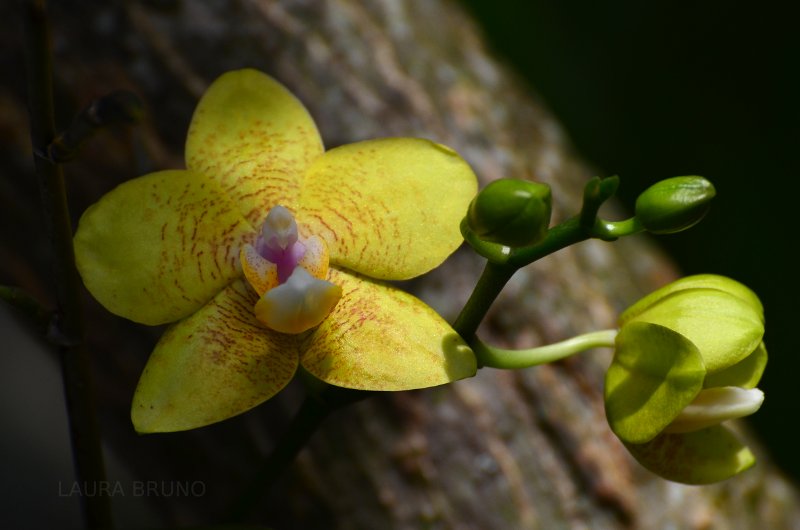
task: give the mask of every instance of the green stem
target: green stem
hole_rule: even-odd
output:
[[[315,378],[301,368],[299,374],[307,390],[307,396],[291,420],[287,429],[259,468],[242,494],[229,509],[225,522],[239,523],[245,520],[255,507],[269,492],[278,480],[294,461],[299,452],[303,449],[331,412],[367,398],[378,393],[331,386]]]
[[[77,480],[85,484],[102,484],[107,483],[99,431],[95,414],[95,404],[88,352],[84,344],[84,327],[80,299],[80,283],[75,266],[72,242],[72,229],[61,167],[47,160],[43,155],[55,137],[54,113],[52,91],[52,62],[50,29],[43,0],[33,0],[28,4],[26,58],[31,135],[35,168],[41,195],[46,227],[53,249],[54,277],[58,308],[57,332],[69,425]],[[109,528],[113,527],[109,495],[81,496],[86,528]]]
[[[613,347],[617,329],[609,329],[580,335],[560,342],[534,348],[519,350],[512,350],[493,347],[486,344],[476,338],[471,344],[480,365],[501,369],[521,369],[556,361],[592,348],[605,347]]]
[[[469,343],[473,337],[478,327],[490,307],[505,285],[517,269],[516,267],[495,263],[491,261],[487,261],[485,268],[470,297],[453,325],[454,330]]]
[[[595,177],[586,183],[581,213],[549,229],[544,239],[530,246],[514,248],[483,241],[472,232],[465,217],[461,224],[461,232],[468,244],[479,254],[487,259],[487,264],[473,292],[453,325],[455,331],[469,343],[473,341],[476,331],[492,304],[507,282],[517,270],[561,249],[590,238],[613,240],[622,235],[638,232],[640,228],[636,219],[613,223],[602,221],[597,216],[600,206],[614,194],[619,184],[618,176],[602,179]]]
[[[511,248],[503,245],[482,240],[470,229],[468,220],[465,216],[460,225],[461,234],[465,240],[473,249],[477,253],[485,258],[489,261],[499,264],[505,263],[510,255]]]
[[[470,297],[453,325],[454,330],[470,344],[480,323],[505,285],[517,270],[541,258],[573,244],[595,236],[594,227],[587,228],[582,223],[580,217],[574,217],[550,229],[544,239],[533,246],[511,249],[501,263],[489,259],[481,276]]]
[[[532,247],[524,247],[513,249],[507,263],[516,268],[521,268],[557,251],[590,238],[594,236],[593,229],[585,227],[582,223],[580,217],[573,217],[551,228],[544,239]]]

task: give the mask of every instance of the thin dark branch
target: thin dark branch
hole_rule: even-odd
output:
[[[24,316],[27,321],[41,331],[43,335],[47,335],[49,326],[52,319],[52,313],[43,306],[38,300],[28,293],[20,288],[10,286],[0,285],[0,298],[17,310],[17,312]]]
[[[47,148],[46,155],[49,160],[54,163],[61,163],[69,161],[75,158],[86,141],[101,129],[117,124],[124,123],[129,124],[137,122],[143,114],[143,106],[141,100],[132,92],[121,90],[93,100],[89,105],[76,115],[69,127],[58,135]]]
[[[84,328],[80,299],[80,284],[75,264],[72,243],[72,231],[62,170],[60,166],[51,162],[45,154],[55,135],[52,81],[51,37],[44,0],[32,0],[28,5],[26,20],[27,24],[26,58],[29,108],[35,169],[41,194],[46,229],[53,248],[53,270],[58,306],[58,335],[61,339],[60,356],[75,468],[78,481],[85,484],[103,484],[106,479],[100,436],[95,413],[94,393],[88,352],[84,344]],[[107,495],[81,496],[86,528],[112,528],[110,500]]]

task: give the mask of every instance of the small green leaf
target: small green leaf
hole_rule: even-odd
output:
[[[626,444],[627,448],[641,465],[665,479],[686,484],[709,484],[727,479],[751,467],[755,462],[755,458],[751,451],[731,432],[726,428],[718,425],[694,432],[677,434],[664,434],[645,444]]]
[[[606,375],[605,386],[605,396],[606,412],[610,426],[618,437],[628,443],[644,443],[654,438],[692,401],[702,388],[705,370],[700,352],[691,341],[665,327],[649,323],[634,322],[623,327],[617,337],[615,357]]]

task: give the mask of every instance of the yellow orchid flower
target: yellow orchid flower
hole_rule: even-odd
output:
[[[441,317],[415,297],[374,280],[401,280],[418,276],[439,265],[460,243],[459,223],[478,187],[472,170],[453,150],[430,141],[410,138],[370,140],[324,151],[317,128],[303,105],[279,83],[261,72],[248,69],[226,73],[213,83],[199,103],[192,120],[186,146],[186,169],[151,173],[118,186],[83,214],[74,241],[78,268],[89,291],[112,313],[149,325],[172,323],[149,358],[133,399],[132,420],[138,432],[180,431],[207,425],[244,412],[275,395],[291,380],[299,366],[329,384],[361,390],[403,390],[434,386],[474,375],[477,366],[473,353]]]

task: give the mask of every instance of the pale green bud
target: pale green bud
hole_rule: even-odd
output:
[[[756,388],[766,364],[767,353],[762,340],[764,332],[763,308],[756,295],[745,286],[728,278],[714,275],[699,275],[685,278],[661,288],[633,305],[621,315],[614,359],[606,375],[605,399],[607,416],[612,429],[642,465],[668,479],[688,483],[707,483],[725,479],[744,470],[755,462],[752,453],[721,425],[725,421],[754,413],[762,405],[763,393]]]

